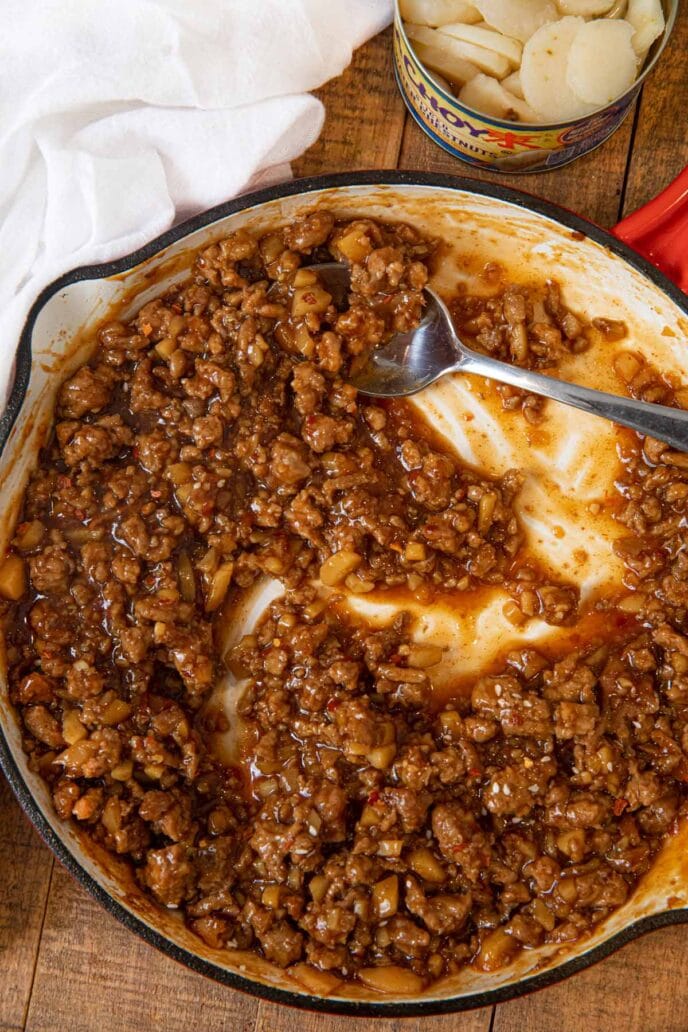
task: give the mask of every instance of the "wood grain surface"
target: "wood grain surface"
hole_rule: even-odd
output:
[[[681,957],[688,947],[688,928],[665,929],[632,944],[599,965],[555,987],[497,1007],[462,1015],[404,1021],[337,1018],[289,1010],[234,992],[190,972],[148,946],[110,917],[61,869],[25,819],[0,776],[0,1029],[36,1032],[137,1032],[199,1029],[210,1032],[363,1032],[374,1025],[376,1032],[606,1032],[688,1032],[688,986]],[[419,168],[500,181],[557,202],[608,226],[656,194],[688,161],[686,114],[688,110],[688,5],[684,3],[668,50],[621,130],[596,152],[557,172],[509,177],[472,171],[432,144],[408,116],[391,73],[391,34],[385,32],[358,51],[349,70],[318,92],[328,113],[321,139],[295,165],[296,176],[365,168]]]

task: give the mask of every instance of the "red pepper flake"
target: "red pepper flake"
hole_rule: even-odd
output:
[[[61,474],[58,478],[58,486],[60,489],[64,489],[72,487],[72,479],[69,477]]]
[[[629,805],[627,799],[620,798],[615,800],[613,807],[613,812],[616,817],[620,816]]]
[[[399,664],[402,660],[402,656],[398,653],[393,653],[389,658],[389,662],[393,664]]]
[[[73,513],[76,520],[83,521],[86,516],[85,510],[77,508],[79,509],[74,509]]]
[[[162,494],[162,491],[157,489],[151,489],[150,494],[152,498],[160,498]]]
[[[471,777],[477,777],[481,776],[481,771],[477,768],[470,768],[468,772]]]
[[[467,843],[463,842],[462,843],[458,843],[456,844],[452,847],[453,851],[458,852],[464,851],[467,847]]]
[[[380,792],[377,790],[375,790],[370,793],[367,800],[367,803],[372,806],[378,802],[380,798]]]
[[[212,502],[207,502],[202,506],[200,511],[204,515],[208,515],[213,512],[214,506]]]
[[[638,623],[637,618],[635,614],[618,612],[613,615],[613,621],[618,629],[627,629]]]
[[[328,702],[326,707],[328,711],[332,712],[337,709],[341,705],[340,700],[336,698],[333,698]]]
[[[304,301],[308,304],[315,304],[317,300],[315,294],[309,292],[302,295]]]
[[[132,455],[135,460],[138,460],[139,456],[139,450],[138,446],[134,446],[132,450]]]

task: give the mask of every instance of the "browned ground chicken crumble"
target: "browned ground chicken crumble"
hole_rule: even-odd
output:
[[[626,596],[596,603],[600,620],[587,645],[552,656],[530,649],[514,652],[452,699],[439,702],[431,683],[441,650],[413,642],[408,615],[377,631],[344,617],[336,592],[391,591],[431,603],[435,593],[504,585],[512,598],[504,610],[515,625],[536,617],[565,626],[581,617],[574,587],[550,582],[529,559],[513,504],[521,483],[518,470],[496,480],[467,467],[401,404],[376,405],[346,384],[347,370],[392,331],[417,324],[434,245],[409,227],[363,219],[342,223],[320,210],[258,240],[243,230],[199,253],[190,280],[144,306],[132,322],[103,326],[92,359],[62,385],[54,430],[26,492],[22,521],[0,570],[12,700],[20,716],[30,764],[49,782],[59,817],[76,820],[103,847],[130,860],[140,885],[163,905],[181,909],[189,926],[211,946],[253,948],[319,994],[354,976],[382,991],[414,993],[468,963],[491,972],[525,948],[574,941],[625,902],[682,813],[688,776],[688,549],[688,458],[652,440],[623,435],[624,473],[610,506],[628,531],[616,548],[626,565]],[[523,365],[552,368],[563,356],[620,340],[625,327],[601,318],[588,325],[566,308],[554,283],[526,288],[507,284],[494,265],[484,272],[490,296],[456,295],[452,309],[460,330],[480,349]],[[224,666],[213,631],[222,609],[265,574],[283,581],[287,592],[228,658],[233,670],[251,678],[242,702],[243,754],[232,765],[215,756],[210,743],[227,722],[205,703]],[[634,396],[681,405],[686,394],[628,350],[617,357],[617,372]],[[307,266],[333,257],[352,266],[351,296],[341,312]],[[544,416],[539,400],[502,387],[503,406],[534,424]]]

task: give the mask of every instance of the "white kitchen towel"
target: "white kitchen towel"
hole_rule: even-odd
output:
[[[289,178],[291,162],[317,139],[325,116],[320,102],[307,93],[343,71],[356,47],[388,24],[393,0],[1,0],[2,28],[0,35],[0,412],[6,397],[17,340],[27,311],[42,287],[69,268],[124,256],[184,217],[257,186]]]

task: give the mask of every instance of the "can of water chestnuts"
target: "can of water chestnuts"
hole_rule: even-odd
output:
[[[563,122],[543,124],[504,120],[478,112],[460,101],[443,79],[421,62],[401,17],[399,0],[395,0],[394,35],[394,69],[398,86],[413,118],[435,143],[456,157],[473,166],[509,173],[526,173],[558,168],[598,147],[616,131],[628,114],[645,80],[657,63],[668,41],[676,19],[679,0],[662,0],[666,22],[664,32],[652,45],[639,75],[630,88],[613,102],[589,114]]]

